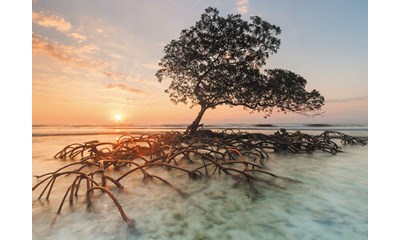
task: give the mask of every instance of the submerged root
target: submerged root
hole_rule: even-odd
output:
[[[61,212],[63,205],[69,194],[69,203],[73,205],[73,198],[78,196],[78,192],[82,183],[86,183],[86,197],[89,207],[91,202],[93,190],[100,190],[111,198],[119,211],[123,219],[130,227],[134,227],[134,221],[127,216],[121,205],[112,193],[106,183],[110,183],[118,189],[124,188],[121,182],[126,176],[140,172],[143,176],[143,180],[150,179],[157,179],[183,196],[187,195],[164,178],[155,174],[149,174],[149,169],[157,168],[178,171],[188,175],[192,179],[207,177],[223,173],[231,176],[235,179],[247,181],[251,190],[256,191],[254,181],[274,186],[272,179],[277,179],[297,184],[299,181],[274,174],[267,170],[264,163],[269,156],[268,152],[308,153],[318,151],[336,154],[342,150],[334,140],[338,140],[343,144],[352,144],[367,145],[367,139],[356,138],[336,131],[327,131],[319,135],[313,136],[299,132],[287,132],[284,128],[271,135],[256,133],[248,133],[238,130],[228,129],[221,132],[214,132],[210,130],[198,130],[196,135],[190,135],[177,132],[168,132],[164,134],[133,136],[123,135],[115,143],[92,141],[81,144],[75,143],[67,146],[53,157],[61,159],[76,159],[79,155],[81,160],[66,165],[56,171],[35,176],[40,181],[31,189],[34,191],[43,185],[39,199],[47,193],[46,199],[49,199],[54,184],[59,177],[72,175],[76,176],[72,183],[67,189],[57,212]]]

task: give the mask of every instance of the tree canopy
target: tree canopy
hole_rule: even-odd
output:
[[[201,109],[197,117],[188,130],[195,133],[205,111],[220,105],[237,106],[243,106],[246,110],[261,112],[267,117],[272,113],[273,109],[284,112],[294,112],[302,114],[321,109],[324,103],[324,98],[316,89],[308,92],[305,88],[307,82],[303,77],[288,70],[280,69],[263,69],[269,56],[277,52],[280,46],[280,41],[277,37],[281,32],[280,27],[271,24],[257,16],[250,17],[251,22],[243,20],[239,14],[231,14],[226,17],[219,16],[219,10],[210,7],[201,15],[201,19],[188,29],[184,29],[177,40],[172,40],[164,49],[165,55],[160,62],[161,69],[157,71],[156,75],[159,81],[166,77],[172,79],[170,86],[166,91],[169,95],[171,100],[176,104],[180,102],[185,104],[189,103],[193,106],[200,105]]]

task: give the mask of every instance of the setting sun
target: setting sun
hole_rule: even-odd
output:
[[[116,114],[114,117],[114,118],[116,122],[120,122],[121,120],[122,119],[120,114]]]

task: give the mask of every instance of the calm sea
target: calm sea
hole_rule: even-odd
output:
[[[142,176],[134,176],[123,183],[124,189],[115,193],[128,216],[136,220],[136,230],[133,232],[128,229],[109,197],[99,194],[89,212],[86,208],[85,196],[78,196],[78,202],[71,206],[65,204],[61,215],[56,215],[59,204],[71,182],[70,178],[57,180],[49,201],[37,200],[40,191],[32,192],[32,239],[241,239],[368,239],[368,146],[343,146],[343,152],[336,155],[319,152],[308,154],[271,154],[266,164],[270,171],[278,175],[293,178],[302,183],[284,183],[284,189],[269,187],[263,184],[258,184],[259,195],[254,196],[247,185],[238,185],[234,179],[223,175],[210,179],[191,180],[187,176],[175,171],[157,172],[173,184],[189,195],[185,199],[168,187],[157,182],[142,183]],[[32,127],[32,175],[38,175],[52,171],[74,161],[54,159],[54,155],[65,146],[72,143],[81,143],[93,140],[112,141],[120,135],[174,130],[184,131],[185,125],[147,125],[124,126],[118,125],[96,126],[77,125],[59,126],[37,125]],[[325,130],[337,130],[355,136],[368,136],[368,126],[343,125],[237,125],[209,125],[212,129],[233,128],[251,132],[271,133],[283,127],[289,130],[302,130],[316,135]],[[37,183],[34,177],[31,182]]]
[[[150,125],[146,124],[124,125],[113,124],[115,125],[33,125],[32,130],[32,137],[45,136],[72,135],[91,135],[112,134],[116,135],[120,134],[141,133],[171,131],[184,131],[188,125],[182,124]],[[214,124],[204,126],[205,129],[221,130],[226,129],[239,129],[243,131],[252,132],[272,133],[282,128],[289,130],[301,130],[315,134],[319,132],[327,130],[344,132],[363,136],[367,136],[368,128],[366,125],[345,124],[267,124]]]

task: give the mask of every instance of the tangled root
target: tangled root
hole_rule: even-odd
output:
[[[342,150],[334,140],[339,140],[343,144],[352,144],[367,145],[367,139],[356,138],[336,131],[327,131],[319,135],[311,135],[302,133],[298,131],[290,133],[283,129],[271,135],[243,132],[239,130],[227,129],[221,132],[215,132],[203,129],[198,131],[195,136],[176,132],[167,132],[163,134],[144,135],[138,136],[123,135],[115,142],[106,142],[92,141],[81,144],[75,143],[67,146],[53,157],[63,159],[79,159],[78,161],[67,165],[53,172],[47,173],[36,177],[40,181],[31,189],[34,191],[43,185],[39,200],[46,194],[46,200],[50,197],[56,179],[66,175],[72,175],[76,176],[67,190],[61,202],[57,213],[61,212],[64,203],[69,195],[69,201],[71,205],[81,188],[83,182],[85,190],[86,200],[89,206],[91,205],[93,191],[98,190],[106,193],[113,201],[123,219],[130,227],[134,227],[134,221],[127,216],[121,205],[111,191],[105,187],[108,182],[118,189],[123,188],[122,181],[125,177],[138,172],[142,174],[144,179],[157,179],[173,189],[182,196],[187,195],[162,177],[149,173],[148,170],[155,167],[178,171],[187,174],[189,178],[194,179],[202,177],[210,177],[216,174],[224,173],[238,179],[246,180],[252,189],[255,181],[273,185],[269,178],[277,178],[292,182],[299,182],[292,179],[278,176],[265,168],[265,160],[269,157],[268,152],[310,153],[316,151],[321,151],[336,154]],[[125,169],[117,178],[111,177],[110,173],[114,169]],[[189,169],[186,165],[182,166],[181,161],[191,162],[193,167]]]

